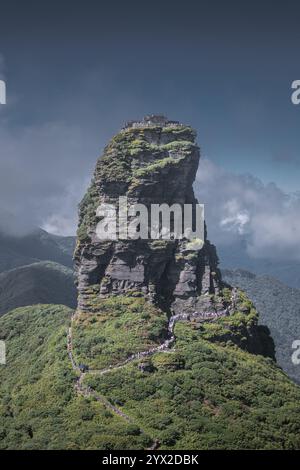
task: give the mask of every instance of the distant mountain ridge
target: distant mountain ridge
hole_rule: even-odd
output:
[[[61,237],[50,234],[41,229],[35,229],[32,233],[21,236],[17,236],[7,235],[0,232],[0,273],[18,267],[31,264],[40,261],[53,261],[68,267],[72,269],[73,265],[72,257],[75,237]]]
[[[22,236],[14,236],[0,233],[0,316],[10,310],[20,307],[42,303],[62,304],[72,308],[76,308],[77,295],[74,283],[73,270],[73,254],[75,243],[75,237],[62,237],[50,234],[41,229],[36,229],[30,233]]]
[[[73,270],[57,263],[47,261],[43,261],[24,266],[22,266],[0,274],[0,315],[5,313],[18,307],[40,304],[61,304],[72,308],[76,308],[76,303],[77,295],[74,283]]]
[[[240,241],[230,245],[226,245],[218,244],[218,253],[221,269],[243,269],[259,275],[268,275],[277,279],[291,287],[300,289],[300,262],[296,260],[290,260],[263,258],[255,258],[250,256],[247,251],[247,245],[245,240],[241,239]]]

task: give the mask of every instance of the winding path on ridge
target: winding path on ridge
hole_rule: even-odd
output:
[[[122,410],[114,405],[104,396],[99,394],[89,386],[84,384],[84,380],[87,375],[97,375],[101,376],[113,371],[123,368],[133,361],[140,359],[144,357],[148,357],[158,352],[165,352],[170,351],[170,347],[176,340],[174,332],[175,324],[179,321],[187,321],[196,318],[202,322],[214,321],[221,317],[228,316],[235,309],[237,290],[233,287],[230,306],[223,310],[218,312],[195,312],[191,314],[178,314],[170,317],[168,323],[168,333],[167,338],[163,343],[156,347],[140,352],[131,355],[124,361],[116,365],[101,369],[90,369],[87,371],[82,371],[74,358],[73,349],[73,341],[72,326],[77,313],[76,310],[73,314],[71,320],[71,325],[68,330],[67,341],[67,346],[68,354],[73,370],[79,374],[75,384],[75,391],[85,397],[92,397],[97,401],[101,403],[108,409],[129,423],[135,424],[133,419],[122,411]],[[158,439],[154,439],[150,450],[154,450],[158,448],[160,444]],[[139,427],[142,433],[147,434],[140,426]]]

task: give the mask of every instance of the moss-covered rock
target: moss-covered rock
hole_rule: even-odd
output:
[[[111,204],[118,209],[119,197],[126,196],[129,204],[141,203],[150,211],[151,204],[179,204],[183,210],[184,204],[197,204],[192,187],[198,166],[200,154],[198,146],[195,142],[196,132],[191,128],[160,116],[151,116],[138,123],[130,123],[109,142],[97,163],[92,183],[80,205],[78,240],[75,252],[75,263],[77,280],[79,310],[86,312],[96,312],[98,299],[112,295],[125,295],[129,292],[139,292],[151,301],[165,305],[166,310],[173,309],[176,313],[186,309],[191,312],[200,308],[210,309],[209,305],[203,306],[203,294],[215,294],[222,288],[214,247],[206,240],[199,247],[189,246],[186,239],[123,240],[117,239],[109,243],[97,238],[96,227],[99,220],[96,214],[97,207],[102,203]],[[90,291],[90,286],[99,285],[99,290]]]

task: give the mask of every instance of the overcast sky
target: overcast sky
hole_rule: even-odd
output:
[[[297,192],[300,188],[300,108],[291,103],[291,83],[300,77],[299,57],[300,29],[299,25],[300,7],[296,1],[275,2],[271,1],[154,1],[84,1],[21,2],[12,0],[0,5],[0,75],[7,83],[7,105],[0,107],[0,224],[8,229],[9,213],[17,217],[17,228],[39,225],[57,233],[70,234],[75,232],[77,205],[86,188],[97,158],[110,137],[119,130],[124,121],[152,113],[164,113],[170,118],[190,124],[197,130],[203,157],[200,193],[211,221],[210,238],[225,240],[228,235],[252,233],[250,250],[266,250],[266,243],[275,229],[270,251],[280,242],[289,254],[300,241],[300,230],[294,225],[300,216]],[[284,211],[285,223],[292,229],[284,243],[279,227]],[[247,199],[245,191],[250,185],[259,197]],[[267,195],[268,203],[260,205],[258,201]],[[219,213],[217,201],[222,201],[223,213]]]

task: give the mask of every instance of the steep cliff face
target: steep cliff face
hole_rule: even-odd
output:
[[[128,123],[110,142],[105,149],[102,157],[98,160],[91,185],[80,206],[80,216],[75,261],[79,298],[79,310],[89,312],[97,310],[97,300],[112,295],[142,295],[174,313],[201,311],[217,311],[226,307],[220,293],[222,285],[215,248],[205,237],[203,248],[196,251],[188,240],[131,240],[101,241],[96,235],[96,227],[99,220],[96,216],[96,209],[102,203],[118,205],[119,196],[126,196],[129,204],[143,203],[150,210],[151,204],[181,204],[191,204],[195,206],[197,202],[192,187],[198,166],[200,155],[199,149],[195,141],[197,135],[193,129],[160,116],[150,116],[139,122]]]

